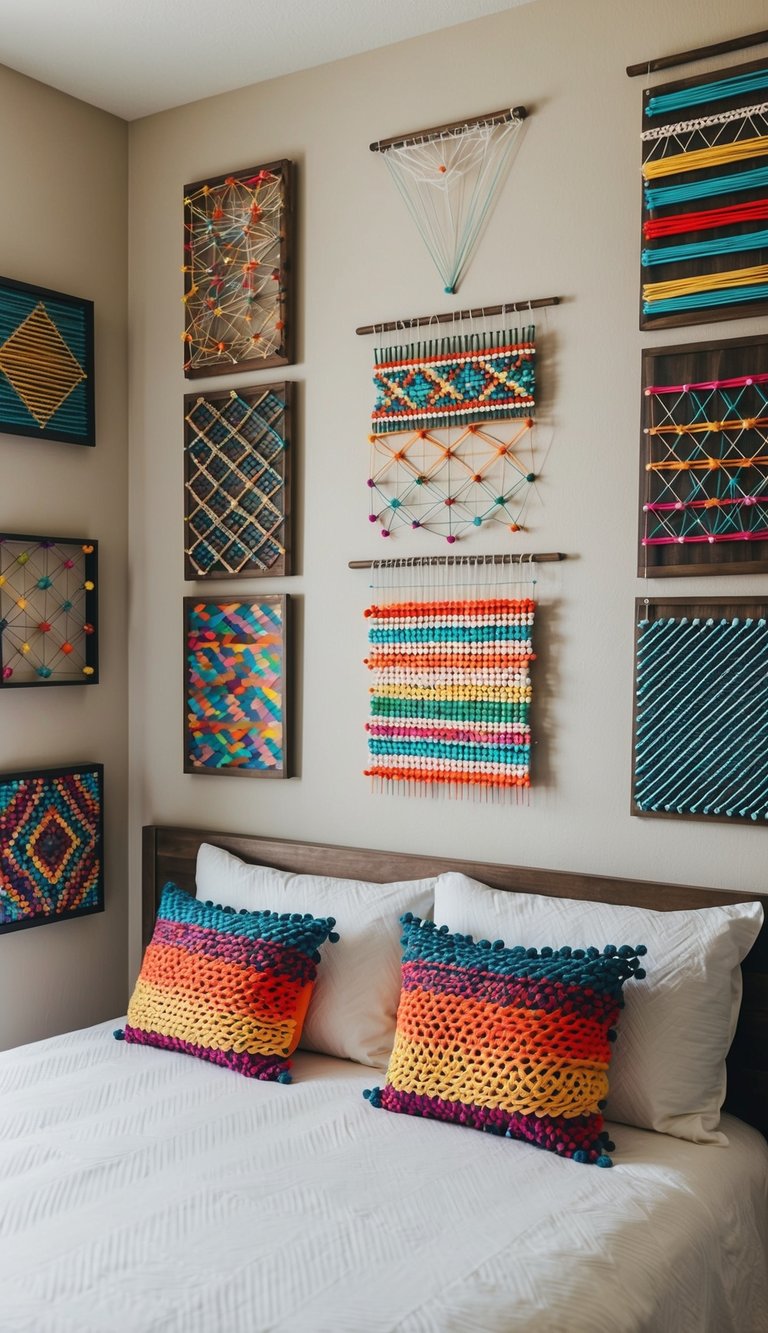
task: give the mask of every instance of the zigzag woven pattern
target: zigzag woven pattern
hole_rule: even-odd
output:
[[[191,766],[202,771],[235,768],[266,771],[283,769],[283,703],[282,682],[284,667],[282,608],[279,598],[249,602],[200,600],[189,608],[187,643],[187,675],[188,755]]]
[[[336,941],[335,919],[260,911],[251,913],[201,902],[169,882],[163,891],[152,940],[147,949],[129,1008],[125,1031],[115,1034],[127,1041],[187,1053],[251,1077],[271,1081],[290,1082],[290,1055],[298,1043],[320,961],[319,946],[327,940]]]
[[[608,1088],[607,1073],[625,980],[646,976],[638,961],[645,946],[581,950],[506,948],[502,942],[477,941],[406,914],[404,918],[402,984],[395,1043],[384,1087],[365,1092],[372,1104],[391,1111],[443,1120],[526,1141],[575,1160],[609,1167],[612,1145],[604,1131],[601,1110]]]
[[[377,394],[371,420],[378,433],[418,427],[487,422],[530,415],[535,401],[535,346],[532,329],[523,330],[519,341],[517,330],[485,337],[457,337],[376,351],[374,382]]]
[[[101,806],[100,773],[95,770],[53,775],[40,774],[0,780],[0,925],[64,916],[96,909],[101,905],[102,879],[100,836]]]
[[[368,722],[370,765],[364,772],[376,780],[507,789],[530,786],[530,682],[531,640],[535,603],[529,599],[485,599],[481,600],[397,603],[368,608],[370,653],[365,663],[375,674]]]

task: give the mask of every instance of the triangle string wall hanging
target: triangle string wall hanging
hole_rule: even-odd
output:
[[[398,190],[439,273],[446,293],[455,293],[465,273],[484,224],[494,204],[520,138],[521,131],[529,112],[520,106],[371,143],[371,151],[381,153]]]

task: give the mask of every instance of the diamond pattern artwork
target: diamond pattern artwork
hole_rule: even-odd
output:
[[[186,395],[185,404],[185,575],[187,579],[280,575],[291,573],[290,438],[293,384],[281,383],[228,391]]]
[[[95,443],[94,428],[93,334],[93,302],[0,278],[0,431],[91,446]]]
[[[0,533],[0,689],[28,686],[98,684],[98,543]]]
[[[194,774],[228,774],[255,777],[288,777],[287,742],[287,624],[288,596],[273,595],[253,600],[190,597],[185,599],[185,747],[184,772]]]
[[[0,775],[0,933],[103,910],[103,849],[102,810],[103,766],[92,764],[78,767]]]

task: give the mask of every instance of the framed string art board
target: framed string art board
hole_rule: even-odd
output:
[[[291,574],[291,430],[294,386],[290,382],[185,396],[185,577],[190,580]]]
[[[643,92],[642,168],[643,182],[640,328],[665,327],[764,314],[768,308],[768,59],[661,85]]]
[[[98,763],[64,768],[0,774],[0,934],[104,910],[103,864],[103,766]]]
[[[0,432],[88,446],[95,446],[93,302],[5,278],[0,278]]]
[[[748,597],[710,598],[702,601],[683,598],[638,599],[636,603],[635,694],[633,737],[632,814],[765,825],[768,809],[768,601]]]
[[[642,424],[640,466],[640,521],[638,573],[642,576],[754,573],[768,572],[768,339],[763,336],[642,351]]]
[[[231,373],[235,369],[254,369],[289,364],[294,360],[292,244],[293,163],[283,160],[184,186],[184,284],[185,326],[182,338],[184,345],[184,374],[189,378]]]
[[[249,599],[185,597],[184,602],[184,773],[269,778],[289,778],[288,728],[290,712],[288,688],[290,639],[289,632],[289,598],[282,594]]]
[[[524,517],[534,481],[535,331],[532,327],[489,334],[462,334],[412,344],[376,349],[373,381],[377,395],[371,415],[369,490],[369,522],[378,524],[383,539],[395,535],[399,529],[420,530],[442,536],[449,545],[491,523],[501,523],[514,533],[523,530]]]
[[[94,542],[0,533],[0,690],[29,686],[98,684],[98,544]]]

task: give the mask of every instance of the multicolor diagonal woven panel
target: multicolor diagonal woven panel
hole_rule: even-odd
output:
[[[92,765],[70,769],[0,775],[0,931],[103,910],[102,853],[102,766]]]
[[[285,383],[185,397],[185,574],[189,579],[290,574],[289,485],[288,450],[291,409],[292,385]]]
[[[93,326],[93,302],[0,278],[0,431],[86,445],[94,445]]]
[[[286,627],[287,597],[275,595],[247,602],[212,598],[186,598],[186,730],[185,771],[191,773],[238,773],[253,776],[287,777],[286,742]]]
[[[497,599],[398,603],[368,608],[370,654],[365,663],[374,674],[368,723],[370,766],[364,772],[381,783],[409,783],[412,791],[419,791],[422,784],[507,789],[530,786],[530,757],[531,641],[535,604],[531,599]]]

